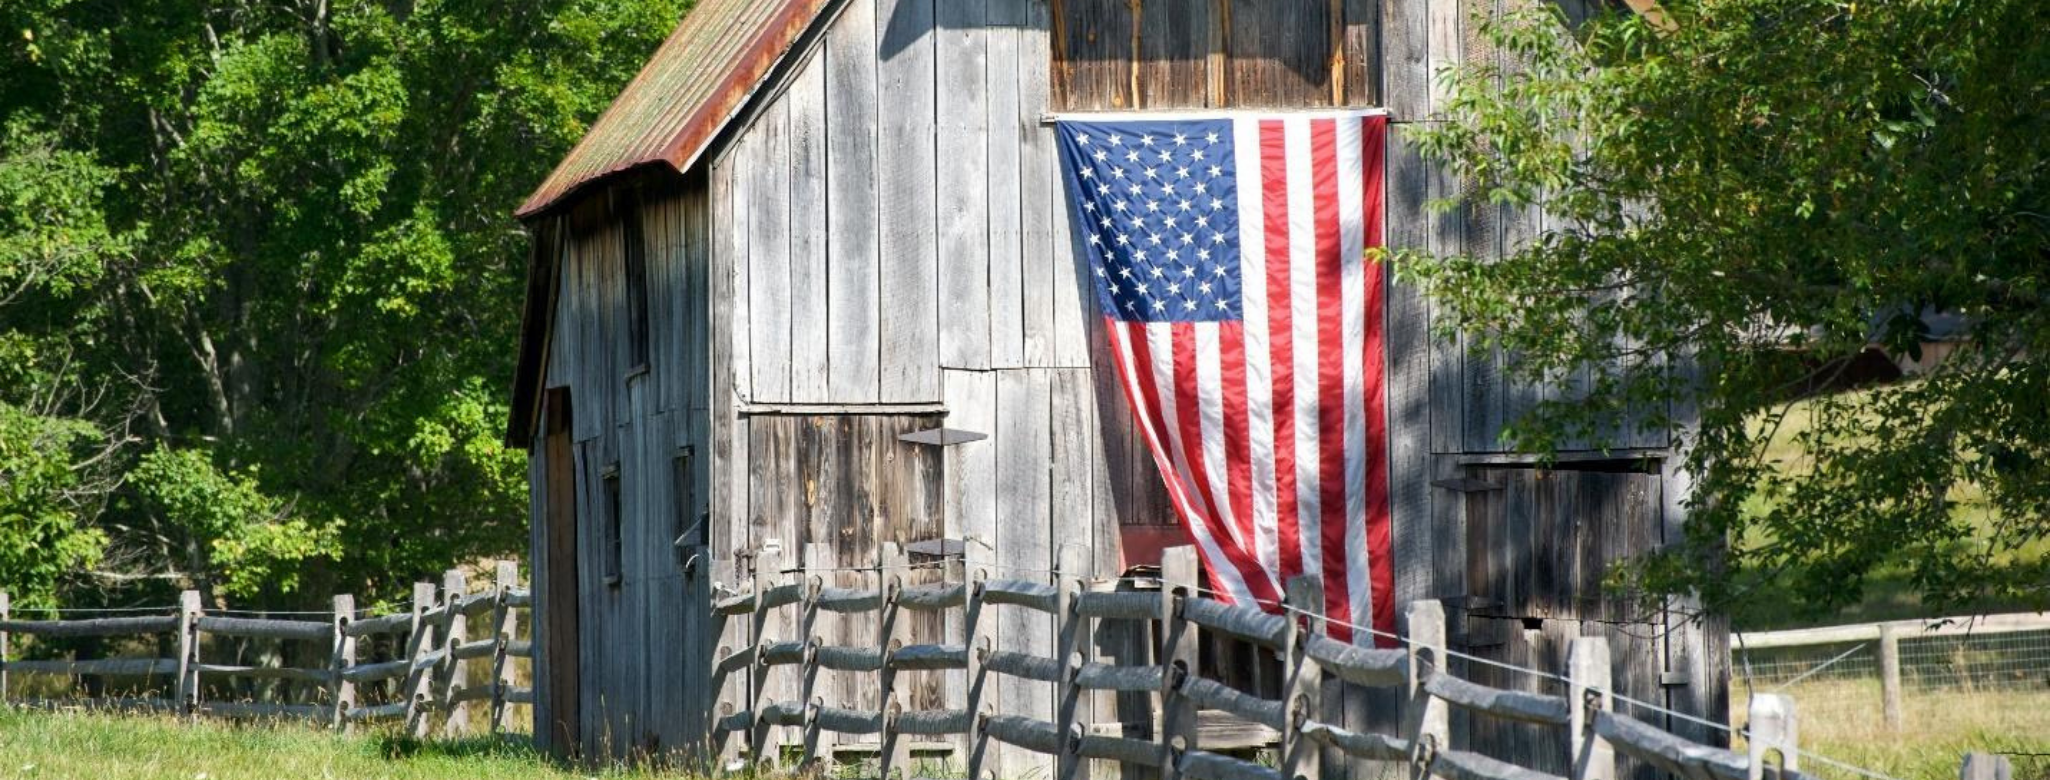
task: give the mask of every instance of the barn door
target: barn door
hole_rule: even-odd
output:
[[[537,728],[555,754],[565,756],[577,753],[581,740],[580,715],[580,612],[579,608],[577,486],[570,393],[564,388],[547,393],[543,450],[546,495],[543,522],[543,560],[539,562],[547,589],[543,597],[541,630],[535,633],[542,638],[547,680],[542,681],[546,707],[537,709]]]
[[[755,549],[780,548],[784,567],[816,572],[828,587],[876,588],[883,543],[892,542],[902,546],[943,537],[943,462],[940,448],[900,441],[902,435],[939,427],[942,417],[929,415],[766,415],[749,418],[750,546]],[[857,709],[879,709],[877,676],[869,673],[821,671],[813,695]],[[877,643],[874,621],[821,614],[810,632],[830,645],[873,647]],[[942,708],[941,672],[900,675],[898,690],[907,709]],[[943,627],[939,613],[917,612],[899,618],[911,621],[912,642],[942,642]],[[906,572],[906,585],[938,579],[939,570]],[[873,737],[839,736],[843,742],[873,742]]]
[[[1618,692],[1643,701],[1662,701],[1660,683],[1666,626],[1664,612],[1645,612],[1634,600],[1604,591],[1604,576],[1621,560],[1657,549],[1663,542],[1660,475],[1631,470],[1635,464],[1615,464],[1606,470],[1544,470],[1528,468],[1469,468],[1468,476],[1487,487],[1466,492],[1466,594],[1463,627],[1465,652],[1516,667],[1555,671],[1565,669],[1567,645],[1576,636],[1603,635],[1610,643]],[[1476,717],[1468,722],[1466,746],[1486,754],[1564,776],[1570,771],[1563,728],[1513,724]],[[1482,685],[1563,696],[1562,682],[1469,661],[1458,673]]]

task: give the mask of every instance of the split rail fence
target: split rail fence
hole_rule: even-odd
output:
[[[502,561],[489,588],[472,593],[462,571],[449,571],[439,589],[433,583],[416,583],[408,612],[364,617],[350,594],[335,596],[327,620],[288,620],[208,614],[197,591],[185,591],[172,614],[45,620],[12,620],[8,594],[0,591],[0,705],[53,709],[77,708],[166,712],[191,717],[300,719],[339,728],[364,722],[399,721],[413,736],[430,736],[438,714],[441,734],[455,736],[471,733],[466,702],[485,702],[493,733],[510,727],[510,705],[533,703],[533,688],[517,686],[513,659],[533,657],[532,641],[516,638],[521,612],[531,612],[532,594],[518,585],[516,565]],[[10,653],[11,639],[22,636],[46,639],[92,638],[155,641],[168,637],[172,657],[18,661]],[[7,699],[9,675],[167,679],[170,685],[138,689],[155,697]],[[302,667],[213,663],[204,656],[208,638],[281,641],[327,648],[324,665]],[[208,700],[208,680],[270,680],[302,683],[323,694],[318,702]],[[390,660],[374,661],[358,657],[359,644],[386,639],[396,648]],[[359,686],[395,685],[382,703],[360,705]],[[490,684],[469,687],[466,664],[488,661]],[[488,621],[489,635],[471,640],[472,621]]]
[[[1450,674],[1444,610],[1437,601],[1412,602],[1402,608],[1400,648],[1387,649],[1342,643],[1313,630],[1322,617],[1322,585],[1308,576],[1288,583],[1286,606],[1277,613],[1203,598],[1192,548],[1168,550],[1160,591],[1106,591],[1057,572],[1052,583],[962,573],[945,582],[907,585],[894,547],[885,545],[884,564],[856,588],[829,586],[820,576],[758,576],[753,588],[713,602],[714,625],[745,644],[722,647],[714,659],[714,748],[727,767],[776,763],[789,750],[802,766],[820,758],[822,733],[880,738],[877,777],[917,777],[908,748],[911,740],[952,739],[965,751],[968,779],[986,780],[993,742],[1042,755],[1055,780],[1084,777],[1088,761],[1107,761],[1169,780],[1316,780],[1324,767],[1371,761],[1408,766],[1410,778],[1565,780],[1556,775],[1452,746],[1450,707],[1481,717],[1566,727],[1574,780],[1613,780],[1621,756],[1692,780],[1757,780],[1765,772],[1768,754],[1779,757],[1778,776],[1801,778],[1793,702],[1765,695],[1752,700],[1747,754],[1693,743],[1613,709],[1609,648],[1599,636],[1576,639],[1570,647],[1569,694],[1563,697],[1485,687]],[[1205,631],[1256,645],[1282,658],[1284,698],[1270,700],[1199,675],[1197,649]],[[1394,689],[1402,710],[1400,734],[1362,733],[1319,720],[1329,683]],[[1097,690],[1147,694],[1157,713],[1151,735],[1096,734],[1076,720],[1077,701]],[[1095,620],[1144,621],[1158,640],[1158,664],[1120,665],[1091,662],[1083,647]],[[1278,759],[1267,763],[1204,748],[1196,725],[1206,711],[1217,711],[1278,733]],[[1052,656],[1031,655],[993,646],[977,627],[993,623],[997,609],[1048,612],[1058,627]],[[964,670],[967,696],[965,709],[908,709],[895,681],[902,672]],[[1058,691],[1053,721],[1000,712],[983,701],[998,675],[1055,684]],[[856,709],[824,699],[815,683],[821,670],[876,674],[880,709]],[[878,629],[874,646],[835,646],[803,635],[822,613],[869,616]],[[948,613],[957,643],[905,644],[907,612]],[[770,674],[798,674],[797,686],[770,685]],[[800,636],[771,636],[771,624],[796,626]],[[799,691],[801,699],[772,699],[773,691]],[[802,732],[796,744],[779,744],[780,734]],[[772,619],[777,610],[793,610],[792,621]]]

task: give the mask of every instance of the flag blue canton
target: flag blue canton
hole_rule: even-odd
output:
[[[1230,120],[1143,120],[1114,122],[1064,122],[1059,126],[1064,178],[1072,197],[1078,243],[1086,249],[1104,315],[1127,321],[1160,322],[1208,322],[1237,320],[1242,316],[1235,141]]]

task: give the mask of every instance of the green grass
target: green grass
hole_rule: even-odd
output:
[[[554,764],[516,738],[421,742],[378,731],[340,735],[298,724],[229,724],[210,721],[189,725],[167,718],[76,713],[50,713],[0,709],[0,779],[79,780],[440,780],[491,778],[646,780],[688,777],[682,774],[617,768],[575,770]]]
[[[2050,721],[2050,691],[1909,692],[1903,697],[1903,727],[1896,731],[1885,725],[1876,681],[1831,681],[1798,685],[1789,691],[1799,709],[1801,746],[1806,751],[1905,780],[1950,780],[1957,777],[1962,755],[1973,752],[2014,754],[2015,780],[2050,780]],[[1800,768],[1828,780],[1862,780],[1857,776],[1810,760]],[[1749,700],[1741,683],[1732,687],[1733,713],[1746,712]]]

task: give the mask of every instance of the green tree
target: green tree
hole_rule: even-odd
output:
[[[1909,0],[1868,4],[1821,0],[1684,0],[1668,3],[1669,31],[1622,11],[1570,28],[1550,11],[1520,11],[1486,23],[1484,33],[1504,56],[1443,74],[1452,95],[1444,125],[1417,133],[1421,148],[1496,207],[1543,208],[1555,229],[1497,259],[1405,252],[1395,259],[1479,343],[1504,349],[1523,378],[1540,380],[1592,366],[1589,399],[1545,404],[1510,432],[1517,445],[1543,453],[1567,436],[1599,436],[1602,421],[1668,397],[1699,414],[1682,439],[1696,483],[1687,543],[1635,570],[1658,592],[1694,591],[1725,605],[1766,584],[1817,611],[1850,603],[1875,576],[1905,577],[1917,594],[1940,606],[1988,598],[2050,603],[2050,364],[2050,212],[2043,181],[2050,122],[2050,40],[2042,36],[2043,6],[2032,0]],[[1868,353],[1933,364],[1899,382],[1840,393],[1846,369]],[[1937,321],[1955,319],[1968,339],[1947,356],[1923,352]]]
[[[413,579],[475,556],[513,554],[525,545],[524,459],[499,445],[517,332],[526,242],[509,215],[681,18],[690,0],[428,0],[400,3],[345,0],[263,3],[174,0],[19,0],[0,6],[0,29],[17,42],[0,52],[0,171],[33,169],[37,154],[92,174],[50,178],[11,191],[0,173],[0,258],[16,257],[13,235],[44,243],[39,281],[0,301],[0,346],[38,356],[36,380],[0,386],[0,401],[22,404],[66,387],[48,417],[86,422],[120,465],[94,501],[67,508],[71,527],[104,531],[107,547],[95,582],[188,581],[265,604],[320,599],[333,587],[390,596]],[[51,240],[36,211],[71,206],[103,234]],[[9,290],[8,266],[0,266],[0,296]]]

